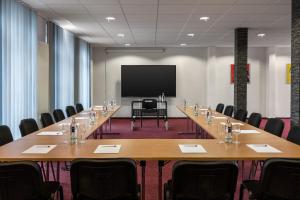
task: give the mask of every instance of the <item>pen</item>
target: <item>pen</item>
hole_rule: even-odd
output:
[[[198,145],[184,145],[184,147],[198,147]]]
[[[118,147],[115,145],[104,145],[101,147]]]
[[[257,147],[267,147],[269,145],[265,144],[257,144],[253,146]]]

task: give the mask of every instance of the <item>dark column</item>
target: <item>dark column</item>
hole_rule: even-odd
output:
[[[247,110],[247,72],[246,65],[247,67],[248,49],[248,28],[239,28],[235,29],[235,41],[234,58],[235,62],[234,81],[234,105],[236,110],[238,109],[242,109]]]
[[[291,62],[292,66],[291,71],[291,125],[300,125],[300,71],[300,1],[298,0],[292,0],[292,28],[291,33],[292,31],[291,40],[292,38],[291,45]]]

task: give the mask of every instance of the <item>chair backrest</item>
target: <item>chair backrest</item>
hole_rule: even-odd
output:
[[[265,131],[277,136],[280,137],[282,136],[282,134],[284,127],[284,123],[281,119],[277,118],[269,118],[267,122],[264,129]]]
[[[291,127],[291,128],[288,134],[287,140],[296,144],[300,145],[300,127],[298,126],[295,126]]]
[[[25,119],[21,120],[19,127],[22,137],[23,137],[34,132],[39,130],[38,126],[35,120],[36,119],[28,118],[30,119]]]
[[[84,109],[82,104],[81,103],[77,103],[76,105],[76,109],[77,113],[82,112]]]
[[[67,105],[66,110],[67,117],[70,117],[76,114],[76,110],[75,110],[74,106],[68,106]]]
[[[3,200],[42,200],[41,193],[41,187],[43,182],[40,168],[38,164],[33,162],[27,162],[12,162],[0,163],[0,188],[1,186],[0,195],[0,199]]]
[[[248,111],[241,109],[237,110],[237,111],[234,115],[234,119],[244,122],[246,121],[248,113]]]
[[[41,117],[40,119],[42,124],[44,128],[49,126],[53,124],[54,124],[53,118],[52,117],[50,113],[43,113],[42,112]]]
[[[286,159],[270,159],[265,162],[260,179],[261,185],[262,199],[276,200],[278,199],[293,200],[300,199],[299,185],[300,181],[300,160]]]
[[[145,109],[156,109],[157,107],[157,100],[155,99],[143,99],[142,102],[142,108]]]
[[[226,106],[224,111],[224,115],[231,117],[232,117],[233,111],[234,111],[234,107],[231,105],[227,105],[229,106]]]
[[[216,112],[222,113],[224,108],[224,104],[220,103],[219,103],[216,108]]]
[[[4,145],[13,141],[13,139],[12,134],[8,126],[2,125],[0,127],[0,146]]]
[[[53,111],[53,115],[56,122],[59,122],[65,119],[65,116],[62,110],[60,109],[56,109]]]
[[[132,200],[136,200],[138,195],[137,184],[137,172],[136,165],[134,161],[129,159],[77,159],[72,162],[71,167],[71,185],[73,197],[74,200],[89,199],[113,199]]]
[[[234,194],[236,187],[237,182],[238,168],[237,163],[233,162],[212,162],[190,161],[177,161],[173,167],[172,178],[172,199],[200,199],[233,200]]]
[[[251,114],[248,120],[248,124],[249,124],[255,127],[259,128],[260,126],[261,121],[262,117],[260,113],[251,113]]]

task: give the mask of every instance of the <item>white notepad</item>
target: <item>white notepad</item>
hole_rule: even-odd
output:
[[[240,133],[243,134],[254,134],[261,133],[259,131],[255,130],[240,130]]]
[[[59,131],[50,131],[46,132],[41,132],[36,135],[40,136],[62,136],[63,134],[63,132]]]
[[[221,117],[213,116],[214,119],[226,119],[226,117]]]
[[[94,153],[105,154],[116,154],[120,152],[121,146],[122,145],[99,145],[94,152]]]
[[[238,125],[243,126],[244,124],[237,122],[233,122],[232,124],[233,126]],[[222,122],[219,124],[226,125],[226,123],[224,122]]]
[[[196,144],[179,144],[179,147],[182,153],[207,153],[207,152],[203,147],[202,145]]]
[[[247,146],[253,150],[258,153],[281,153],[281,151],[267,144],[247,144]]]
[[[75,117],[76,120],[85,120],[89,119],[89,117]]]
[[[23,154],[46,154],[48,153],[56,147],[58,145],[35,145],[31,147],[23,152]]]

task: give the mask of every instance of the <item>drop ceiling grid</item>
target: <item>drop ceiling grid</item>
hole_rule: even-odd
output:
[[[274,41],[272,45],[280,45],[284,42],[289,45],[290,32],[291,0],[159,0],[159,5],[157,0],[23,0],[28,4],[53,20],[68,20],[80,29],[79,34],[86,38],[91,42],[97,43],[101,40],[106,41],[112,41],[112,43],[106,42],[102,43],[103,46],[124,46],[125,43],[129,42],[137,46],[145,44],[172,46],[177,46],[182,42],[189,42],[195,46],[201,46],[208,43],[212,46],[217,45],[227,44],[233,39],[234,28],[241,26],[246,26],[250,28],[249,35],[249,45],[253,44],[270,45],[270,41]],[[211,20],[204,24],[198,19],[204,15],[210,16]],[[267,32],[267,37],[259,40],[256,36],[260,31]],[[114,22],[108,23],[104,18],[111,15],[118,19]],[[120,32],[126,33],[125,38],[121,39],[115,35]],[[187,37],[187,34],[192,32],[196,34],[194,38]]]

